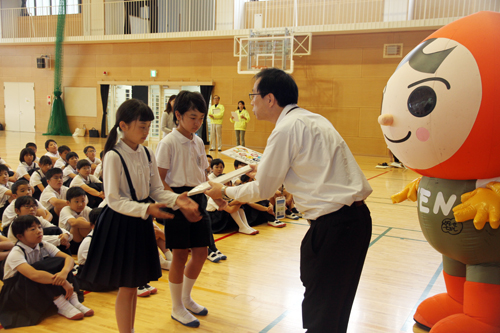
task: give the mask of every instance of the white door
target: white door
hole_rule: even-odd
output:
[[[35,132],[35,108],[34,87],[34,83],[12,82],[4,82],[5,119],[6,123],[5,129],[9,131]]]

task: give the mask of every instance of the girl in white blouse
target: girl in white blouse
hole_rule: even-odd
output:
[[[171,317],[185,326],[197,327],[201,324],[191,313],[202,316],[207,315],[208,310],[191,299],[191,291],[207,257],[207,247],[214,243],[210,223],[210,219],[206,211],[207,201],[205,194],[199,194],[190,197],[198,203],[202,219],[199,223],[191,223],[180,213],[174,212],[174,220],[165,222],[165,234],[167,247],[173,249],[173,258],[169,274],[169,283],[172,300],[172,312]],[[156,153],[161,180],[165,188],[177,193],[188,191],[207,180],[206,170],[209,166],[203,142],[195,133],[201,126],[207,111],[206,104],[201,94],[187,91],[181,91],[176,98],[174,107],[175,119],[178,125],[172,132],[159,142]],[[187,262],[189,249],[191,249],[191,260]],[[225,202],[221,200],[220,205],[224,209]]]
[[[186,193],[179,195],[163,189],[153,153],[150,149],[141,145],[148,135],[151,122],[155,117],[149,106],[138,100],[132,99],[123,103],[117,111],[115,124],[110,132],[104,149],[103,176],[107,205],[100,215],[95,228],[87,259],[87,263],[84,267],[80,278],[92,283],[97,283],[104,286],[119,286],[116,302],[115,311],[119,332],[133,333],[137,298],[137,287],[159,279],[161,272],[153,225],[151,217],[168,218],[172,216],[160,209],[166,207],[177,207],[192,221],[200,220],[198,205],[188,198]],[[117,143],[118,129],[123,135]]]
[[[32,149],[30,148],[25,148],[21,150],[20,155],[20,164],[17,169],[17,172],[19,176],[19,178],[23,177],[27,180],[30,181],[31,175],[37,168],[38,170],[38,164],[35,162],[36,156]]]

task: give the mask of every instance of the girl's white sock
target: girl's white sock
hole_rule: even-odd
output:
[[[191,292],[194,285],[196,281],[196,279],[191,279],[184,275],[184,280],[182,290],[182,301],[185,307],[185,308],[198,315],[206,315],[209,311],[204,307],[196,303],[191,297]]]
[[[183,283],[179,284],[174,284],[176,283],[169,282],[170,289],[172,301],[172,316],[178,321],[184,324],[188,324],[189,323],[197,320],[191,313],[187,311],[183,304],[182,297],[183,287]]]

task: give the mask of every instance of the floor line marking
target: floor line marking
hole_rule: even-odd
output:
[[[277,318],[262,330],[258,333],[266,333],[268,332],[275,326],[283,319],[288,315],[289,311],[290,310],[287,310],[284,312]]]
[[[371,180],[372,179],[380,176],[385,174],[389,172],[390,171],[385,171],[387,172],[384,172],[375,176],[369,178],[366,180]]]
[[[417,302],[411,311],[406,320],[400,331],[405,332],[414,332],[412,331],[407,331],[412,328],[414,323],[413,316],[413,315],[416,311],[417,308],[420,304],[423,301],[427,298],[430,291],[434,285],[437,279],[441,273],[443,269],[443,264],[441,261],[441,263],[435,272],[433,276],[424,290],[422,294]]]
[[[393,229],[390,227],[381,234],[374,240],[371,243],[370,241],[369,247],[371,247],[373,245],[379,240],[383,237],[390,231]]]

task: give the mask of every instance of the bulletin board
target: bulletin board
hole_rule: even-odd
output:
[[[92,117],[97,117],[97,91],[95,87],[65,87],[64,90],[63,99],[66,111],[67,116]]]

